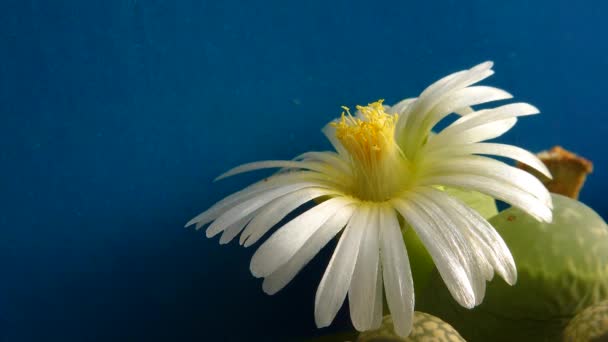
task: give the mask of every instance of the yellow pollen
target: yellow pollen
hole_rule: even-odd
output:
[[[386,113],[382,105],[383,99],[367,105],[355,107],[361,112],[361,118],[352,116],[348,107],[342,106],[343,110],[340,121],[333,124],[336,129],[336,136],[350,153],[361,162],[371,159],[375,159],[383,157],[381,151],[386,151],[389,146],[393,144],[393,135],[395,124],[397,120],[397,115],[391,115]]]
[[[331,124],[336,128],[335,135],[351,156],[353,176],[351,192],[355,195],[365,200],[382,201],[390,198],[391,194],[403,187],[404,182],[405,162],[394,139],[394,129],[399,116],[386,113],[382,104],[383,99],[364,106],[356,106],[360,114],[353,116],[348,107],[343,106],[343,111],[340,120]]]

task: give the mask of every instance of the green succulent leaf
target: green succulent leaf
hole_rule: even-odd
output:
[[[489,283],[483,303],[470,311],[460,307],[451,297],[437,272],[432,273],[428,289],[417,300],[417,309],[431,313],[449,322],[470,342],[481,341],[558,341],[565,326],[572,317],[585,308],[608,298],[608,229],[604,220],[591,209],[578,201],[560,195],[552,194],[554,208],[553,223],[540,223],[518,208],[510,208],[491,218],[490,222],[502,236],[514,257],[518,272],[518,282],[511,287],[498,277]]]
[[[484,218],[488,219],[498,214],[498,212],[495,200],[490,196],[475,191],[471,191],[457,188],[449,187],[443,187],[444,191],[454,197],[457,198],[481,214]]]

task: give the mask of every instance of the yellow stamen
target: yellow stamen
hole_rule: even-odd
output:
[[[356,106],[357,110],[361,113],[360,117],[353,117],[348,107],[343,106],[344,111],[341,115],[341,119],[333,124],[336,129],[336,136],[352,157],[352,162],[354,179],[352,192],[356,195],[367,200],[381,201],[389,198],[392,193],[402,187],[404,180],[403,173],[405,166],[405,160],[401,157],[399,149],[394,140],[394,131],[398,116],[386,113],[382,104],[384,100],[380,100],[365,106]]]

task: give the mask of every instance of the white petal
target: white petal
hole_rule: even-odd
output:
[[[256,252],[252,258],[250,268],[253,275],[257,277],[264,277],[269,275],[286,263],[326,221],[338,211],[353,201],[342,197],[336,197],[328,200],[303,213],[286,224],[274,233]]]
[[[365,205],[361,205],[355,212],[344,231],[339,241],[317,290],[315,298],[315,321],[318,328],[329,326],[342,305],[349,289],[354,269],[362,238],[368,222],[368,214],[369,210]]]
[[[419,97],[417,101],[407,108],[407,122],[404,124],[398,122],[396,135],[397,141],[403,150],[406,156],[413,157],[415,150],[421,146],[422,139],[426,136],[428,132],[420,130],[421,126],[433,107],[438,103],[449,93],[468,86],[480,81],[493,74],[491,61],[476,66],[469,70],[459,72],[448,76],[428,87]]]
[[[359,331],[365,331],[371,329],[374,319],[374,311],[376,292],[377,276],[379,272],[378,265],[379,258],[378,225],[378,209],[374,206],[370,208],[368,223],[363,234],[362,240],[358,255],[356,259],[356,264],[353,275],[348,294],[351,319],[355,328]]]
[[[373,318],[372,322],[371,329],[379,329],[382,323],[383,313],[383,290],[381,262],[379,257],[378,262],[378,269],[376,283],[376,291],[374,303],[372,316]]]
[[[271,168],[303,169],[311,170],[323,173],[328,173],[333,170],[323,163],[315,162],[296,161],[276,160],[268,160],[266,161],[260,161],[243,164],[231,169],[217,177],[215,181],[230,177],[239,174],[256,170]]]
[[[480,246],[487,255],[493,267],[509,285],[514,285],[517,279],[517,273],[515,263],[508,247],[498,233],[487,220],[483,218],[480,214],[457,199],[448,195],[445,193],[432,188],[425,189],[432,193],[435,198],[442,198],[438,203],[445,203],[444,209],[453,212],[454,216],[461,218],[463,222],[468,222],[467,228],[478,238],[481,243]]]
[[[450,292],[456,301],[465,308],[472,308],[476,305],[475,292],[470,278],[471,274],[468,263],[463,262],[463,255],[468,252],[462,248],[461,241],[453,230],[443,229],[428,213],[412,200],[395,199],[392,203],[405,219],[414,229],[432,258],[441,276]]]
[[[464,116],[473,113],[474,111],[472,107],[466,106],[468,107],[459,108],[453,112],[459,115]]]
[[[263,208],[259,212],[251,221],[241,236],[240,241],[245,247],[249,247],[256,242],[267,232],[284,218],[291,212],[305,203],[322,196],[336,194],[334,190],[319,188],[308,188],[299,190],[276,199]]]
[[[451,93],[444,98],[434,107],[429,115],[425,120],[425,126],[421,129],[428,131],[442,119],[451,113],[455,112],[464,108],[469,108],[472,106],[488,102],[512,98],[512,95],[503,90],[497,88],[485,86],[473,86],[457,90]]]
[[[268,189],[260,189],[259,182],[226,197],[216,203],[208,209],[190,220],[184,227],[187,227],[196,223],[196,229],[200,229],[204,225],[214,220],[227,210],[237,204],[250,199],[259,193]],[[271,186],[268,188],[272,188],[275,186]]]
[[[391,114],[395,114],[402,115],[406,108],[416,101],[416,98],[406,98],[397,103],[386,110],[387,113]]]
[[[493,143],[473,143],[475,144],[453,145],[448,145],[432,150],[428,150],[425,159],[429,159],[432,158],[436,160],[444,159],[447,157],[470,154],[479,154],[492,155],[504,157],[519,161],[531,167],[545,176],[551,179],[552,177],[548,169],[538,157],[526,150],[512,145]]]
[[[436,176],[425,178],[421,181],[421,185],[444,185],[460,187],[481,192],[506,202],[526,212],[540,221],[548,222],[552,222],[552,214],[551,207],[536,198],[530,194],[508,184],[501,183],[492,178],[474,175],[459,175],[457,176]]]
[[[238,221],[234,223],[224,230],[221,236],[220,240],[220,244],[227,244],[235,237],[239,234],[255,214],[256,213],[251,213]]]
[[[302,154],[295,158],[297,160],[308,160],[319,161],[327,164],[339,170],[343,173],[348,175],[352,173],[351,169],[348,163],[348,160],[343,158],[340,154],[333,152],[326,151],[324,152],[307,152]]]
[[[355,208],[352,206],[347,206],[339,210],[339,211],[322,225],[306,242],[287,263],[280,267],[274,272],[264,279],[263,286],[264,292],[270,295],[274,294],[280,290],[291,281],[300,270],[345,226],[350,219]]]
[[[467,155],[458,157],[446,158],[440,162],[432,161],[423,163],[421,169],[425,169],[425,173],[420,176],[423,177],[430,175],[457,175],[466,176],[467,174],[484,176],[512,186],[530,194],[549,206],[551,206],[551,197],[547,189],[536,177],[521,169],[507,165],[506,163],[490,158],[479,156]]]
[[[393,208],[383,207],[380,216],[380,247],[382,259],[382,270],[387,302],[393,319],[395,331],[402,337],[408,336],[411,330],[412,326],[414,307],[414,292],[413,283],[409,261],[399,224]]]
[[[484,62],[470,69],[452,74],[447,76],[433,84],[423,91],[419,97],[422,101],[418,103],[417,107],[412,110],[419,111],[420,115],[421,116],[429,110],[446,94],[452,91],[466,87],[478,82],[492,75],[493,71],[491,69],[494,63],[490,62]],[[416,117],[412,117],[412,119],[416,119]]]
[[[462,77],[470,71],[468,70],[463,70],[447,75],[436,81],[426,88],[423,91],[420,95],[426,97],[433,93],[437,92],[439,90],[446,88],[446,86],[450,84],[453,80],[457,78]]]
[[[319,185],[314,182],[302,182],[283,186],[269,190],[241,203],[226,211],[210,225],[206,232],[207,237],[212,237],[225,229],[243,217],[250,214],[277,198],[301,189],[315,187]]]
[[[185,225],[186,227],[195,224],[197,229],[217,218],[227,210],[242,202],[250,199],[265,191],[282,186],[303,181],[316,181],[321,184],[325,184],[324,178],[315,172],[302,171],[300,172],[294,172],[286,174],[280,174],[272,176],[257,182],[243,189],[224,198],[205,211],[201,213],[192,219]]]
[[[496,138],[507,132],[516,124],[517,120],[516,118],[511,118],[509,119],[501,120],[492,122],[472,128],[457,134],[453,134],[439,138],[439,135],[429,136],[428,142],[424,147],[428,150],[438,148],[444,146],[463,144],[475,143]]]
[[[501,120],[514,117],[534,115],[541,112],[534,106],[527,103],[520,102],[518,103],[512,103],[503,105],[498,107],[480,110],[476,112],[458,119],[449,126],[450,130],[465,130],[478,125],[493,121]]]
[[[403,138],[402,132],[409,121],[409,117],[412,112],[415,108],[416,103],[420,100],[425,100],[420,98],[423,96],[427,97],[431,93],[435,92],[439,88],[444,87],[446,83],[457,77],[459,77],[467,72],[467,70],[463,70],[455,73],[450,74],[433,83],[424,90],[418,98],[414,98],[414,101],[403,107],[404,111],[399,117],[396,126],[396,135],[397,141],[401,141],[401,138]]]
[[[443,130],[434,137],[437,143],[449,141],[450,138],[473,128],[481,126],[492,122],[504,120],[526,115],[531,115],[539,113],[539,110],[535,107],[526,103],[513,103],[490,109],[481,110],[462,117]]]
[[[473,86],[455,90],[443,97],[439,103],[437,103],[423,120],[419,129],[414,133],[419,140],[428,135],[436,124],[451,113],[456,113],[464,116],[474,113],[471,106],[489,102],[511,98],[513,96],[501,89],[485,86]]]
[[[342,156],[348,157],[348,153],[344,147],[341,143],[337,138],[335,132],[335,127],[329,123],[323,127],[322,132],[330,142],[336,151]]]
[[[475,237],[466,229],[467,223],[463,222],[459,215],[454,215],[450,209],[441,193],[433,192],[428,188],[420,188],[416,189],[416,196],[412,198],[440,228],[439,232],[445,238],[446,246],[454,253],[453,255],[463,267],[466,271],[475,296],[475,306],[481,303],[485,294],[485,280],[491,277],[493,273],[492,267],[489,263],[483,250],[478,249]]]

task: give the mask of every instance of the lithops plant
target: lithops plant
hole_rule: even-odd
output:
[[[518,283],[510,287],[498,278],[488,285],[485,301],[478,307],[472,310],[463,309],[454,302],[436,274],[432,276],[429,289],[420,299],[418,308],[436,315],[448,321],[469,341],[558,341],[570,319],[587,307],[608,299],[608,228],[602,218],[590,208],[578,201],[564,196],[553,194],[554,218],[552,224],[540,223],[517,208],[509,208],[489,220],[501,235],[511,250],[518,269]]]
[[[384,316],[382,324],[379,329],[361,333],[356,341],[359,342],[458,342],[465,341],[462,337],[451,325],[432,315],[425,313],[416,311],[414,314],[412,333],[407,337],[400,337],[394,333],[393,322],[390,315]]]
[[[603,301],[585,309],[574,317],[569,323],[564,331],[563,340],[565,342],[593,342],[608,341],[608,301]]]

